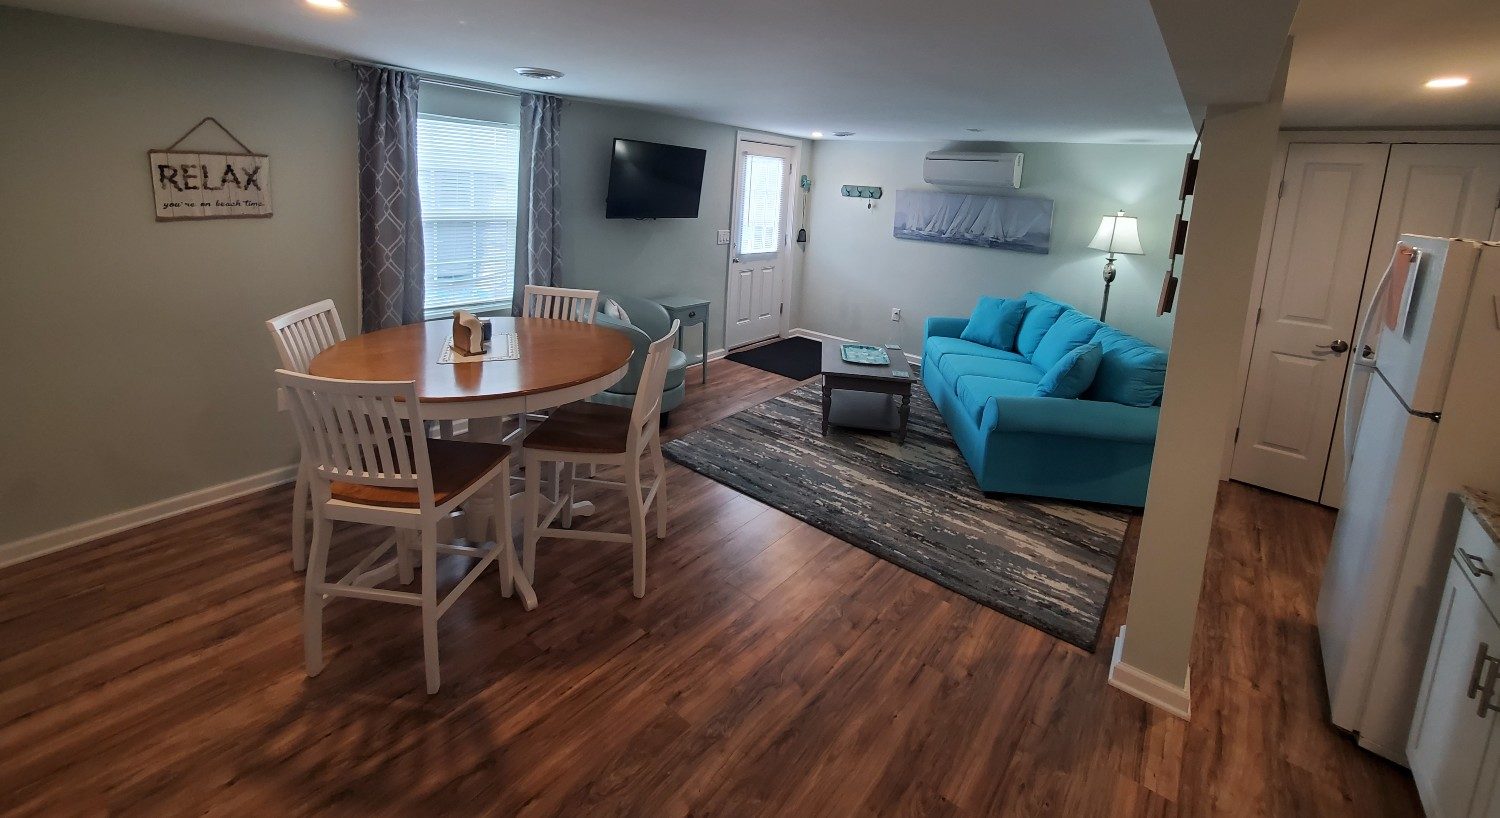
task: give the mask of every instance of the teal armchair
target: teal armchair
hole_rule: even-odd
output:
[[[632,406],[644,362],[651,342],[665,336],[672,326],[666,310],[655,302],[639,297],[603,293],[600,299],[600,312],[595,317],[595,324],[620,330],[630,337],[634,350],[628,371],[621,380],[603,392],[589,398],[590,402],[619,406]],[[675,348],[671,350],[660,410],[664,417],[684,400],[685,394],[684,378],[688,359],[682,351]],[[628,324],[603,312],[608,299],[618,303],[628,316]]]

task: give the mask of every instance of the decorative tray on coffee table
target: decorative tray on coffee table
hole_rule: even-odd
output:
[[[879,347],[859,344],[844,344],[841,348],[841,357],[846,363],[879,366],[889,365],[890,361],[887,351]]]

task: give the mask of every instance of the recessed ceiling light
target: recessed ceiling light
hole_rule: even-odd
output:
[[[964,129],[968,132],[973,133],[978,133],[983,132],[984,128],[971,128],[973,127]]]
[[[811,137],[815,139],[819,139],[824,136],[823,132],[819,131],[811,131]]]
[[[837,131],[832,134],[836,137],[846,137],[854,135],[854,132],[850,131]]]
[[[348,7],[346,3],[342,0],[305,0],[308,5],[321,10],[328,11],[346,11]]]
[[[1431,79],[1425,83],[1425,87],[1431,89],[1446,89],[1457,88],[1465,86],[1470,82],[1470,78],[1463,76],[1447,76]]]
[[[546,80],[552,80],[561,78],[565,75],[562,72],[551,69],[536,67],[523,66],[514,68],[515,73],[522,77],[529,79]]]

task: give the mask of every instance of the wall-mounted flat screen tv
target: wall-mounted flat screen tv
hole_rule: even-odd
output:
[[[614,142],[606,205],[606,219],[698,218],[706,150],[616,138]]]

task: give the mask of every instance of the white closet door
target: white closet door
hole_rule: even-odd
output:
[[[1362,300],[1367,302],[1387,264],[1399,235],[1408,233],[1446,237],[1485,239],[1493,236],[1500,204],[1500,145],[1428,144],[1400,144],[1392,146],[1365,276],[1366,284]],[[1321,492],[1322,504],[1338,507],[1343,494],[1344,463],[1341,426],[1335,430],[1328,466]],[[1360,384],[1345,399],[1359,400],[1365,392]],[[1350,414],[1356,417],[1361,407],[1355,406]]]
[[[1367,261],[1389,148],[1374,144],[1292,144],[1289,150],[1275,225],[1231,473],[1235,479],[1309,500],[1317,500],[1323,483]]]

